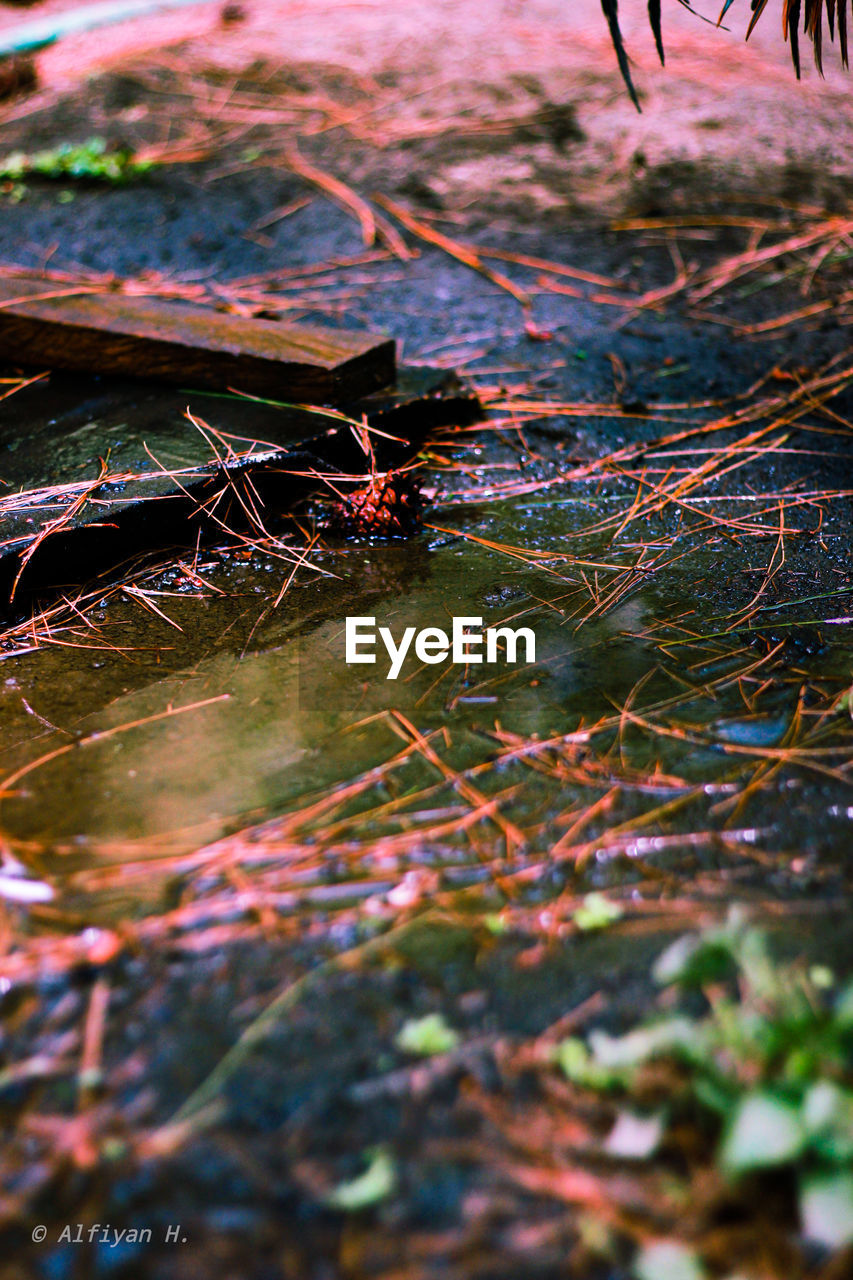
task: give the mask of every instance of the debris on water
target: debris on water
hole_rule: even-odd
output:
[[[10,854],[4,853],[0,862],[0,898],[12,902],[23,904],[45,903],[52,900],[55,895],[53,888],[46,882],[32,877],[26,867]]]
[[[788,724],[787,718],[783,716],[756,716],[738,720],[717,721],[713,726],[715,734],[721,741],[738,745],[767,747],[777,745],[783,737]]]

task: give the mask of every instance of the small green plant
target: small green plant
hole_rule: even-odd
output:
[[[419,1019],[406,1021],[395,1039],[396,1047],[405,1052],[427,1057],[449,1052],[458,1046],[459,1040],[457,1032],[450,1027],[440,1013],[433,1013]]]
[[[624,914],[623,908],[599,892],[590,892],[584,898],[581,906],[576,909],[573,916],[574,923],[579,930],[586,932],[598,931],[607,928],[612,924],[621,919]]]
[[[729,1180],[771,1169],[787,1168],[796,1178],[802,1231],[806,1237],[830,1248],[853,1243],[853,982],[837,991],[833,975],[826,967],[773,961],[765,934],[735,908],[724,925],[679,939],[660,956],[653,971],[657,981],[692,1002],[691,1009],[648,1020],[621,1037],[595,1030],[586,1040],[568,1038],[557,1048],[557,1062],[570,1080],[586,1089],[641,1095],[650,1064],[672,1064],[672,1090],[663,1115],[679,1109],[716,1135],[715,1160],[720,1171]]]
[[[634,1264],[633,1271],[636,1280],[705,1280],[706,1273],[692,1250],[675,1242],[663,1241],[653,1241],[641,1247]]]
[[[393,1158],[385,1147],[377,1147],[366,1152],[367,1168],[352,1180],[340,1184],[330,1192],[326,1198],[326,1203],[331,1207],[346,1212],[357,1212],[377,1204],[392,1194],[396,1185],[396,1171]]]
[[[30,153],[20,151],[9,154],[0,164],[0,179],[19,184],[26,177],[36,176],[65,181],[77,179],[120,184],[143,174],[149,170],[152,162],[137,159],[134,152],[128,148],[112,147],[103,137],[93,137],[80,144],[63,143],[57,147]]]

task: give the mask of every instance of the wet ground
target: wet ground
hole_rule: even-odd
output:
[[[487,407],[481,425],[434,433],[419,453],[417,476],[429,501],[422,534],[393,543],[345,541],[321,530],[327,494],[253,547],[220,538],[29,626],[10,618],[0,664],[5,871],[2,1079],[4,1276],[626,1276],[628,1247],[595,1248],[582,1197],[532,1177],[536,1134],[554,1124],[554,1094],[527,1057],[575,1009],[577,1025],[623,1026],[651,1001],[650,961],[672,936],[746,902],[782,949],[849,973],[850,816],[851,406],[849,234],[843,175],[774,153],[763,172],[647,158],[604,206],[595,164],[581,202],[564,191],[584,109],[542,98],[507,65],[424,136],[354,137],[341,125],[390,85],[337,66],[256,64],[240,78],[189,45],[10,117],[7,145],[29,149],[98,134],[160,149],[150,176],[117,189],[33,180],[0,196],[0,261],[93,281],[108,274],[162,295],[394,333],[406,360],[464,370]],[[235,449],[281,441],[287,411],[198,394],[52,373],[0,403],[0,472],[8,488],[41,491],[18,522],[59,510],[54,486],[114,474],[201,465],[211,454],[185,407]],[[536,661],[490,667],[405,663],[400,676],[344,662],[344,621],[355,614],[392,628],[446,626],[453,615],[535,630]],[[396,1192],[362,1215],[333,1212],[325,1198],[381,1142],[394,1154]],[[366,249],[358,221],[283,153],[283,128],[297,128],[301,157],[373,200],[380,245]],[[462,1046],[433,1065],[414,1063],[394,1042],[405,1020],[441,1010]],[[624,913],[602,936],[586,935],[574,917],[590,890],[604,890]],[[154,1230],[151,1242],[87,1240],[93,1222]],[[759,1266],[760,1220],[729,1262]],[[536,165],[493,183],[501,157]],[[80,1222],[87,1242],[61,1241],[62,1226]],[[742,271],[739,254],[768,250],[758,268]],[[400,55],[406,102],[416,80]],[[609,69],[600,92],[622,93]],[[799,1256],[786,1274],[813,1274]]]

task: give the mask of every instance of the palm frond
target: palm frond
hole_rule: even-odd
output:
[[[639,111],[640,107],[638,98],[632,80],[627,55],[625,50],[618,19],[618,0],[601,0],[603,11],[608,23],[620,71],[632,100]]]
[[[661,64],[664,65],[665,60],[662,36],[661,19],[661,0],[648,0],[648,8],[649,18]]]
[[[801,71],[800,56],[800,22],[802,17],[802,31],[811,42],[818,71],[823,75],[823,48],[824,12],[830,42],[834,42],[837,36],[841,61],[846,69],[849,65],[848,32],[848,0],[781,0],[783,38],[789,43],[794,66],[798,79]],[[618,18],[618,0],[601,0],[602,8],[608,24],[620,71],[633,102],[640,109],[637,94],[631,77],[629,60],[625,49]],[[661,0],[648,0],[648,18],[662,65],[664,61],[664,49],[662,32]],[[770,0],[751,0],[752,14],[746,34],[747,40],[768,6]],[[720,25],[736,0],[724,0],[716,26]],[[689,0],[677,0],[681,5],[695,13]],[[850,12],[853,15],[853,0],[849,0]]]

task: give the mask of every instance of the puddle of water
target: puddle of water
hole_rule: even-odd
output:
[[[5,823],[21,838],[45,840],[86,836],[109,840],[153,835],[202,822],[223,821],[260,809],[272,811],[306,790],[328,785],[381,761],[388,748],[388,731],[373,718],[394,707],[425,728],[446,724],[451,735],[469,740],[498,721],[513,733],[546,736],[561,732],[585,708],[606,709],[605,695],[618,699],[645,670],[642,652],[615,638],[619,628],[636,620],[636,602],[577,636],[563,626],[561,616],[539,606],[528,592],[542,587],[535,572],[507,574],[495,555],[449,544],[425,555],[422,548],[361,547],[335,559],[348,581],[296,586],[263,631],[263,646],[233,653],[226,628],[233,602],[218,610],[215,601],[161,603],[189,632],[182,668],[152,682],[150,665],[143,668],[144,687],[131,687],[104,707],[72,720],[75,732],[87,734],[149,719],[167,709],[219,698],[213,705],[132,729],[62,756],[26,778],[26,796],[6,803]],[[345,617],[371,616],[398,637],[406,627],[451,627],[451,616],[480,616],[487,626],[523,613],[507,625],[533,627],[538,644],[535,665],[425,666],[410,652],[396,681],[387,679],[390,662],[380,643],[376,665],[346,665]],[[15,665],[18,696],[34,699],[44,720],[54,718],[52,690],[39,688],[37,656]],[[238,587],[247,613],[258,618],[269,603],[270,574],[241,570]],[[35,722],[40,753],[64,741]],[[471,762],[477,753],[470,745],[452,753],[458,767]],[[92,658],[66,653],[64,666],[93,666]],[[362,720],[365,728],[341,735]]]
[[[719,630],[719,581],[737,572],[737,561],[700,551],[645,583],[639,578],[620,602],[578,625],[614,575],[601,565],[632,562],[602,538],[571,541],[589,510],[535,499],[523,504],[512,498],[439,513],[434,522],[467,535],[426,533],[409,544],[346,546],[316,560],[332,577],[301,576],[275,611],[270,608],[288,568],[265,556],[204,569],[214,589],[201,599],[169,594],[156,600],[177,626],[173,629],[129,600],[112,602],[64,642],[0,664],[0,705],[6,730],[0,765],[12,791],[0,805],[0,823],[19,848],[37,851],[38,867],[61,882],[87,868],[150,859],[152,873],[128,887],[132,906],[150,908],[163,890],[157,862],[289,811],[387,762],[412,742],[412,727],[429,741],[394,769],[368,779],[335,814],[350,821],[341,841],[349,859],[328,874],[344,879],[377,863],[370,845],[407,829],[425,833],[414,859],[447,865],[493,858],[534,859],[588,840],[582,859],[593,883],[637,879],[639,862],[712,868],[766,838],[805,854],[815,842],[839,841],[830,823],[818,840],[813,805],[826,812],[827,796],[804,800],[816,774],[760,754],[790,744],[804,673],[782,656],[753,679],[769,646],[755,648],[748,633],[685,643],[658,623],[690,612],[693,634]],[[397,680],[386,679],[389,662],[380,644],[376,665],[346,665],[346,616],[369,616],[398,637],[407,627],[450,629],[455,615],[535,630],[536,662],[489,666],[426,665],[410,654]],[[810,660],[809,671],[836,680],[848,670],[846,650],[836,644]],[[590,562],[582,566],[513,558],[483,543],[523,546],[526,554],[574,552]],[[548,752],[535,746],[610,719],[609,729],[588,743],[559,741]],[[760,764],[772,785],[737,803],[737,790]],[[305,847],[317,843],[330,865],[336,855],[321,832],[306,828],[293,837]],[[116,911],[116,898],[86,899],[90,917]],[[88,449],[86,423],[80,422],[62,447]],[[502,818],[465,816],[499,796]],[[571,859],[542,885],[558,886],[572,867]],[[356,834],[366,855],[355,870],[351,854]],[[767,675],[772,677],[754,707],[747,701]],[[823,790],[844,790],[841,776],[822,780]],[[600,798],[598,816],[582,812]]]

